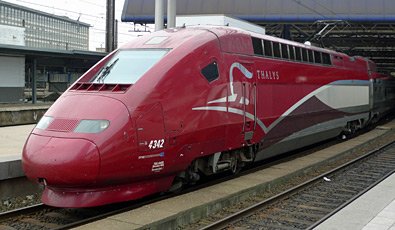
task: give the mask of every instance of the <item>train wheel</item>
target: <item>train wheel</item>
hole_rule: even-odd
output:
[[[235,156],[234,155],[231,159],[231,164],[230,169],[232,173],[232,174],[236,174],[240,172],[241,169],[239,161],[237,157]]]
[[[176,193],[181,191],[184,186],[184,183],[182,178],[178,177],[176,177],[173,182],[172,186],[170,187],[169,192],[173,192]]]

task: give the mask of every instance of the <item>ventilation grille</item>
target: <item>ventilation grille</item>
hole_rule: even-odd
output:
[[[74,130],[75,129],[79,122],[79,120],[63,119],[56,119],[51,122],[52,123],[48,126],[47,130],[63,132],[70,132]]]
[[[72,88],[69,90],[76,91],[82,91],[97,92],[101,91],[108,92],[116,92],[121,93],[126,91],[131,85],[132,84],[105,84],[93,83],[89,83],[83,82],[85,83],[78,83],[74,84]]]

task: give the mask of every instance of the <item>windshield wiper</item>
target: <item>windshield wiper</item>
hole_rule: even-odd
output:
[[[120,58],[118,58],[114,60],[111,64],[107,66],[103,69],[102,70],[99,74],[96,80],[100,83],[100,80],[103,84],[106,77],[110,72],[113,67],[119,59]]]

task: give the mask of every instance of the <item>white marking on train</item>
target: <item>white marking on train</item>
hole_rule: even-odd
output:
[[[164,169],[164,165],[165,165],[164,161],[157,161],[159,162],[154,162],[152,166],[152,172],[158,172]]]
[[[244,76],[245,77],[249,79],[250,79],[253,77],[253,73],[251,72],[239,62],[236,62],[232,64],[229,71],[230,72],[229,75],[230,89],[231,95],[226,97],[224,97],[210,101],[209,100],[208,104],[225,102],[227,101],[231,102],[235,102],[237,98],[237,94],[234,92],[233,79],[234,81],[233,72],[234,68],[235,68],[239,69]]]
[[[263,122],[258,118],[256,118],[257,122],[257,123],[262,129],[265,133],[267,133],[272,129],[286,117],[292,112],[308,100],[313,97],[330,88],[338,86],[340,84],[344,84],[348,82],[346,81],[340,80],[342,81],[336,81],[326,85],[322,86],[305,96],[289,108],[280,116],[272,123],[268,126],[265,126]],[[229,108],[221,106],[205,106],[201,107],[195,107],[191,109],[194,110],[206,110],[226,112],[237,114],[243,116],[246,114],[246,117],[252,120],[255,120],[255,116],[249,113],[242,110],[230,107]],[[322,99],[322,97],[318,99]],[[325,103],[325,101],[322,102]]]

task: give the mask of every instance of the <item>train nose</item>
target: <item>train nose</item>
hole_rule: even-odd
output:
[[[88,185],[95,182],[99,174],[100,160],[99,151],[95,144],[87,140],[81,139],[62,138],[41,136],[33,134],[31,134],[23,150],[22,165],[27,177],[41,181],[45,181],[48,186],[53,186],[60,185],[63,187],[72,187],[80,185]]]

